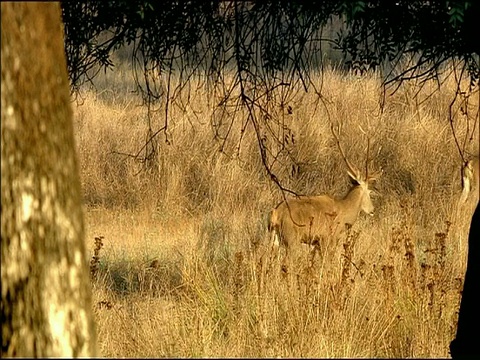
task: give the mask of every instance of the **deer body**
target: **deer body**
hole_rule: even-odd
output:
[[[302,196],[282,201],[276,208],[271,211],[269,226],[272,241],[276,245],[281,245],[285,247],[287,252],[287,257],[298,250],[302,243],[325,248],[331,241],[336,239],[343,231],[346,225],[354,225],[361,211],[373,216],[374,207],[370,198],[371,191],[368,187],[369,182],[374,181],[373,176],[365,181],[348,172],[354,183],[345,197],[341,199],[334,198],[329,195],[309,196]]]

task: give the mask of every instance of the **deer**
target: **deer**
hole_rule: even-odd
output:
[[[339,199],[328,194],[293,197],[282,201],[270,212],[268,228],[272,244],[277,247],[282,246],[286,249],[285,262],[294,257],[303,244],[308,244],[317,249],[328,244],[330,239],[337,239],[339,235],[354,224],[362,211],[372,216],[374,215],[374,207],[371,196],[373,190],[369,187],[382,175],[383,170],[368,174],[368,157],[369,141],[367,147],[367,158],[365,170],[365,174],[361,174],[351,163],[346,156],[339,139],[332,126],[332,131],[341,154],[347,166],[347,172],[352,184],[346,195]]]

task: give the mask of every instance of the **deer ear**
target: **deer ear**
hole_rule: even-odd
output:
[[[360,183],[360,181],[356,175],[351,172],[352,171],[347,170],[347,173],[349,176],[352,184],[357,185],[361,184]]]

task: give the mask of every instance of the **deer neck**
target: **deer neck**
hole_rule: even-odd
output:
[[[339,201],[339,204],[342,208],[342,212],[344,215],[343,223],[353,224],[357,218],[361,208],[361,203],[363,195],[363,190],[361,186],[357,185],[352,187],[344,198]]]

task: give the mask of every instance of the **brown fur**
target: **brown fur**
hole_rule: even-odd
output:
[[[310,196],[303,196],[289,199],[278,204],[271,212],[270,216],[269,229],[272,241],[278,245],[286,246],[288,257],[291,252],[296,252],[301,244],[319,245],[325,247],[328,240],[337,238],[340,233],[345,229],[345,225],[353,225],[357,219],[361,210],[372,215],[374,208],[370,196],[371,191],[368,186],[370,182],[374,181],[376,177],[370,177],[366,182],[348,172],[354,183],[347,195],[341,199],[336,199],[328,195]]]

